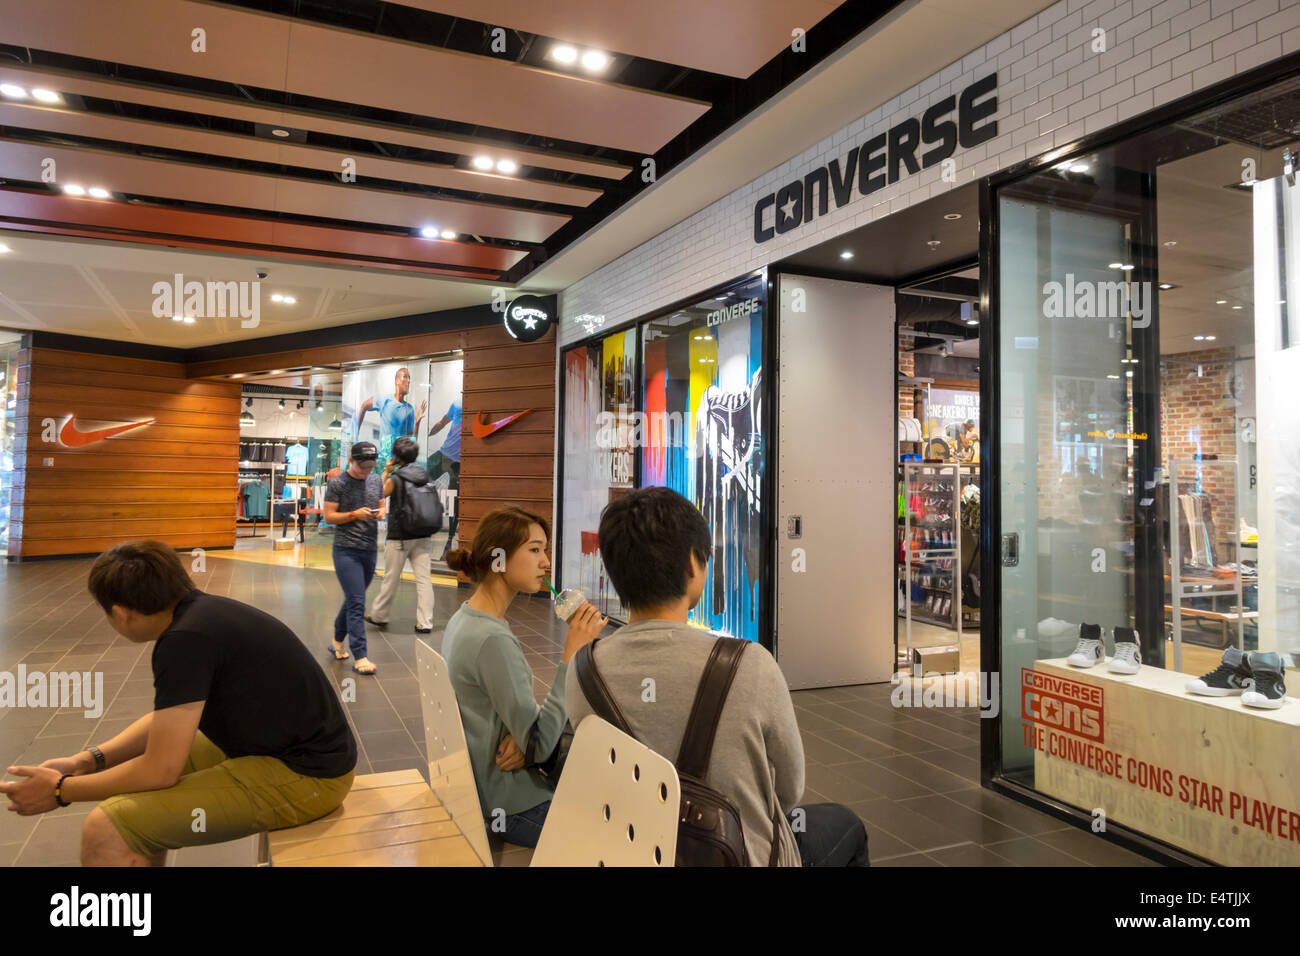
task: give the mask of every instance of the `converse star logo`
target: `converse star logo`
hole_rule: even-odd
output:
[[[526,294],[516,298],[505,310],[505,329],[511,337],[522,342],[531,342],[539,339],[546,334],[553,321],[553,301]]]
[[[785,204],[780,207],[785,220],[792,220],[794,217],[794,209],[796,204],[795,199],[792,197],[787,200]]]
[[[537,318],[530,314],[525,314],[520,319],[527,329],[531,330],[535,328],[538,320]]]

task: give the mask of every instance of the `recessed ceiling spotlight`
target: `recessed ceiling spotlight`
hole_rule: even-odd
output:
[[[1240,305],[1235,305],[1231,307],[1234,310],[1240,310],[1244,307]]]
[[[77,184],[67,184],[62,187],[65,194],[76,196],[83,196],[86,194],[86,190],[81,186]]]
[[[1124,373],[1126,377],[1133,377],[1134,373],[1132,370],[1128,370]]]
[[[1220,305],[1222,305],[1227,304],[1227,300],[1223,299],[1218,299],[1220,300],[1216,300],[1215,304]]]
[[[184,324],[194,324],[196,320],[194,316],[188,315],[184,317]]]
[[[962,214],[958,213],[949,213],[944,215],[944,219],[951,221],[959,220],[962,218]]]
[[[57,93],[43,88],[34,88],[31,92],[32,97],[41,102],[46,103],[60,103],[61,99]]]
[[[444,239],[454,239],[457,237],[457,233],[452,230],[448,229],[443,229],[440,236]]]
[[[1069,171],[1075,173],[1085,173],[1089,171],[1090,167],[1088,163],[1074,163],[1069,166]]]
[[[972,326],[978,325],[979,323],[978,319],[973,318],[965,320],[967,325]]]
[[[1217,336],[1213,335],[1208,335],[1204,337],[1206,341],[1213,341],[1217,340]]]
[[[1201,341],[1205,340],[1206,336],[1202,335],[1197,335],[1193,337],[1195,341]]]
[[[281,138],[287,138],[291,135],[289,131],[282,128],[274,128],[270,130],[272,135]]]
[[[1108,379],[1117,380],[1121,377],[1117,374],[1108,374],[1107,377]]]
[[[420,229],[420,233],[421,237],[428,239],[438,238],[440,230],[435,226],[425,226]]]
[[[563,44],[551,47],[550,56],[557,61],[562,63],[569,64],[576,62],[578,58],[578,51],[574,47]]]
[[[933,250],[937,248],[941,243],[941,241],[936,239],[932,239],[927,241],[927,245]]]
[[[582,56],[582,64],[587,70],[594,71],[603,71],[607,66],[609,62],[609,57],[603,52],[596,50],[588,50]]]
[[[279,293],[275,293],[270,296],[271,302],[280,302],[283,300],[283,296]]]
[[[111,193],[102,187],[95,186],[88,189],[88,193],[91,197],[99,199],[110,199]]]
[[[1113,262],[1108,265],[1108,268],[1115,269],[1123,269],[1123,264],[1119,262]]]
[[[28,96],[27,92],[23,87],[13,84],[0,84],[0,94],[7,98],[14,99],[24,99]]]
[[[281,301],[285,304],[296,304],[296,298],[289,296],[284,296]]]
[[[175,322],[182,322],[185,318],[181,315],[173,315],[171,319]]]
[[[1162,290],[1169,290],[1177,287],[1173,284],[1169,283],[1161,283],[1157,286]]]
[[[479,170],[490,170],[494,164],[492,159],[487,156],[481,155],[473,158],[472,165]]]
[[[12,251],[12,249],[6,245],[0,242],[0,254],[4,254],[8,253]]]
[[[845,250],[840,253],[840,258],[845,260],[852,259],[855,253],[849,250]]]
[[[496,164],[496,169],[503,174],[512,174],[518,170],[518,165],[515,161],[508,159],[501,159]]]
[[[1172,248],[1177,245],[1177,241],[1173,240],[1168,240],[1163,243],[1164,246],[1168,248]]]
[[[1131,271],[1136,267],[1132,264],[1123,264],[1120,268],[1124,271]]]

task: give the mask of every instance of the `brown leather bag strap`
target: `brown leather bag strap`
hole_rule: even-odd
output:
[[[582,646],[573,658],[573,667],[583,693],[596,715],[609,722],[628,735],[635,737],[627,721],[600,674],[594,660],[594,646],[598,641],[594,640]]]
[[[706,776],[710,761],[720,715],[739,666],[742,655],[749,642],[741,639],[719,637],[715,642],[708,662],[699,682],[693,704],[679,749],[676,764],[679,774],[685,774],[702,781]]]

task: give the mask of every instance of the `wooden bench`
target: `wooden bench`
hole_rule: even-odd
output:
[[[480,859],[417,769],[358,776],[341,808],[310,824],[270,832],[268,839],[271,866],[355,867],[360,866],[481,866]]]

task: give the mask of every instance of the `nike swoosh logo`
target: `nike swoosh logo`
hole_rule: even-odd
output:
[[[489,436],[510,424],[514,421],[534,411],[530,408],[492,423],[486,421],[484,412],[480,411],[472,423],[471,431],[474,436],[481,439]]]
[[[73,448],[86,446],[91,444],[156,422],[154,418],[132,423],[87,431],[81,431],[76,428],[76,414],[67,419],[62,426],[59,435],[59,441],[63,446]]]

